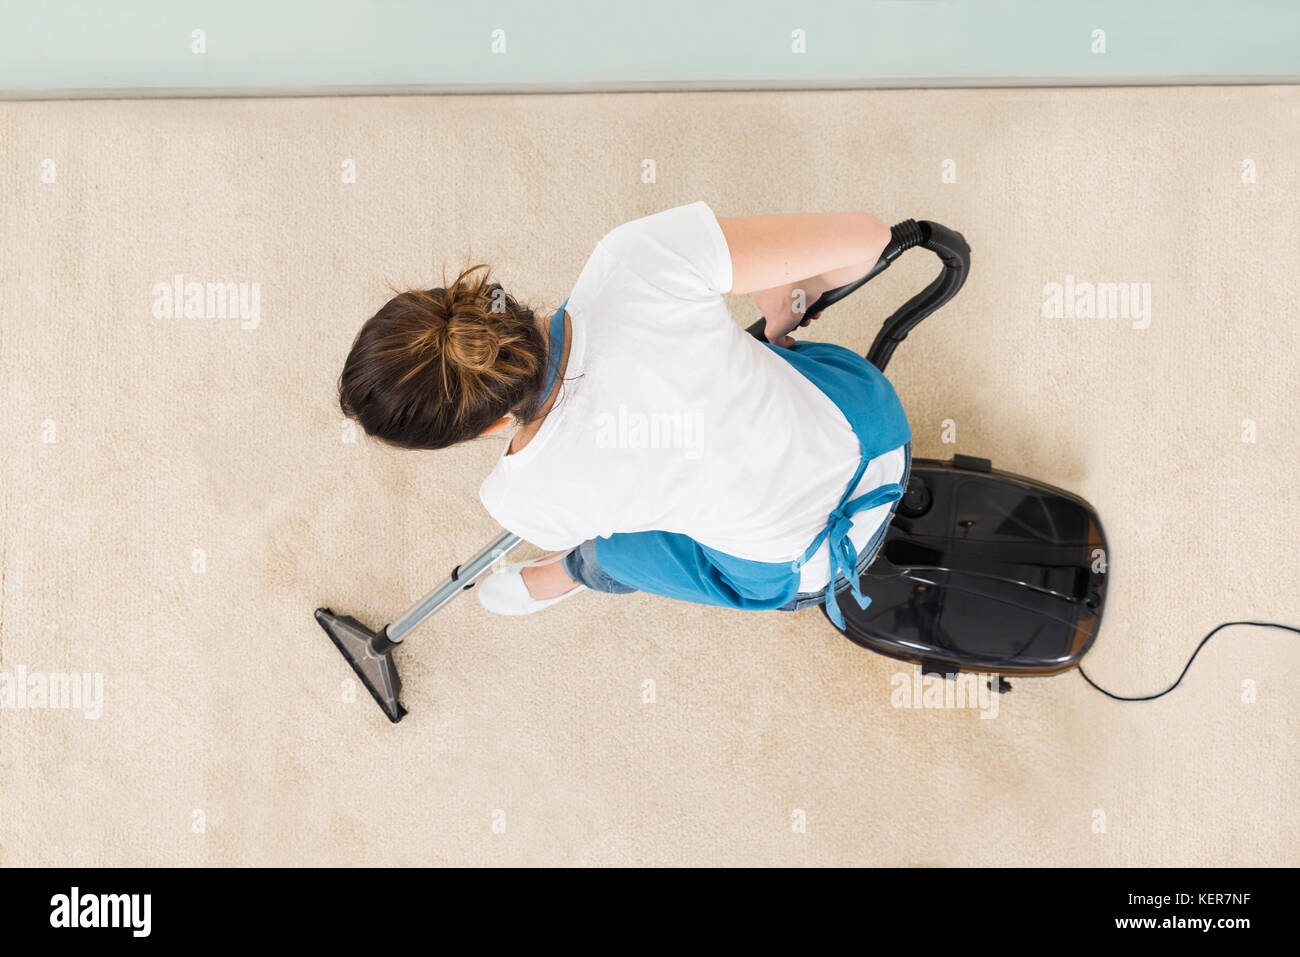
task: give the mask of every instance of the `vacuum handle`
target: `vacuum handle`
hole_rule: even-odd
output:
[[[885,270],[907,249],[919,244],[923,239],[919,225],[910,219],[891,227],[891,238],[878,261],[868,273],[859,279],[839,287],[824,292],[805,312],[805,322],[830,306],[845,298]],[[758,320],[747,327],[746,331],[761,341],[766,341],[765,330],[766,319],[760,316]]]
[[[947,302],[962,288],[969,274],[971,249],[961,234],[937,223],[922,220],[918,225],[923,234],[920,246],[934,252],[939,258],[943,267],[938,275],[926,288],[899,307],[883,324],[866,356],[880,371],[884,371],[896,347],[916,325]]]
[[[938,277],[886,319],[866,357],[883,372],[896,347],[917,324],[953,297],[966,282],[970,265],[970,249],[962,234],[936,223],[924,220],[919,222],[909,219],[892,227],[890,241],[877,264],[862,278],[844,286],[826,292],[807,310],[806,317],[810,318],[853,292],[882,272],[903,252],[915,246],[929,249],[939,257],[943,267]],[[766,342],[764,317],[760,319],[745,330],[761,341]]]

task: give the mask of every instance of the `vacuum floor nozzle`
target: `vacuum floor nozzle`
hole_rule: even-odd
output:
[[[313,615],[392,723],[397,723],[408,712],[399,700],[402,686],[392,655],[392,649],[397,646],[388,640],[383,632],[374,632],[352,617],[337,615],[327,608],[318,608]]]

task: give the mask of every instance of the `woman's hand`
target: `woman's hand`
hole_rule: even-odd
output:
[[[755,294],[756,304],[766,321],[765,334],[768,341],[788,348],[796,342],[788,333],[800,326],[806,326],[816,317],[816,313],[809,315],[806,311],[826,290],[817,277],[760,291]]]

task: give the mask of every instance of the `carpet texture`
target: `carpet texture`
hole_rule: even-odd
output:
[[[1297,635],[1230,628],[1207,645],[1178,691],[1151,704],[1117,704],[1088,689],[1077,674],[1014,682],[991,721],[972,709],[896,708],[891,680],[909,669],[845,642],[819,614],[741,613],[644,596],[583,595],[528,620],[493,619],[466,595],[413,633],[398,655],[410,717],[392,727],[364,694],[311,616],[321,604],[381,626],[497,534],[475,491],[503,446],[497,438],[434,454],[389,450],[350,431],[337,409],[335,383],[354,333],[396,286],[433,285],[469,261],[487,261],[513,294],[543,310],[559,305],[598,237],[620,222],[701,198],[723,215],[866,209],[887,220],[930,218],[962,231],[973,248],[972,275],[962,294],[913,333],[889,367],[924,458],[964,452],[1082,494],[1099,509],[1113,549],[1107,615],[1086,667],[1098,682],[1128,695],[1163,689],[1215,623],[1244,618],[1300,623],[1297,407],[1300,89],[1237,87],[0,103],[3,490],[0,668],[12,692],[0,712],[0,865],[338,864],[1213,865],[1300,863]],[[934,259],[911,254],[804,334],[864,351],[881,320],[936,272]],[[1051,283],[1137,283],[1130,313],[1044,316]],[[243,312],[187,314],[166,299],[178,275],[183,283],[243,284]],[[81,709],[43,706],[31,689],[61,674],[91,675]],[[735,297],[732,314],[748,325],[753,300]]]

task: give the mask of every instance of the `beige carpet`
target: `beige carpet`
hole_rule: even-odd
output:
[[[432,284],[472,256],[539,309],[558,306],[597,238],[623,220],[702,198],[721,215],[853,209],[940,221],[963,232],[975,250],[969,285],[904,345],[891,368],[923,457],[966,452],[1081,493],[1098,507],[1113,545],[1110,600],[1089,673],[1123,694],[1164,688],[1212,625],[1239,617],[1300,623],[1297,407],[1300,89],[1246,87],[30,103],[0,103],[3,497],[0,674],[101,674],[103,709],[0,708],[0,864],[904,864],[1212,865],[1300,863],[1299,637],[1244,628],[1219,634],[1175,693],[1152,704],[1115,704],[1075,675],[1017,682],[991,721],[968,709],[898,709],[890,701],[898,665],[839,639],[819,614],[739,613],[644,597],[583,596],[529,620],[492,619],[469,597],[443,610],[399,652],[410,717],[391,727],[367,697],[346,701],[350,672],[311,617],[319,604],[381,625],[498,533],[475,494],[501,446],[495,439],[440,453],[399,452],[347,438],[333,389],[353,334],[396,284]],[[821,322],[816,336],[864,350],[881,318],[930,279],[934,263],[915,253]],[[1150,318],[1043,318],[1044,286],[1071,281],[1150,283]],[[158,317],[154,286],[183,281],[259,284],[258,319]],[[737,321],[753,319],[752,301],[734,299]]]

